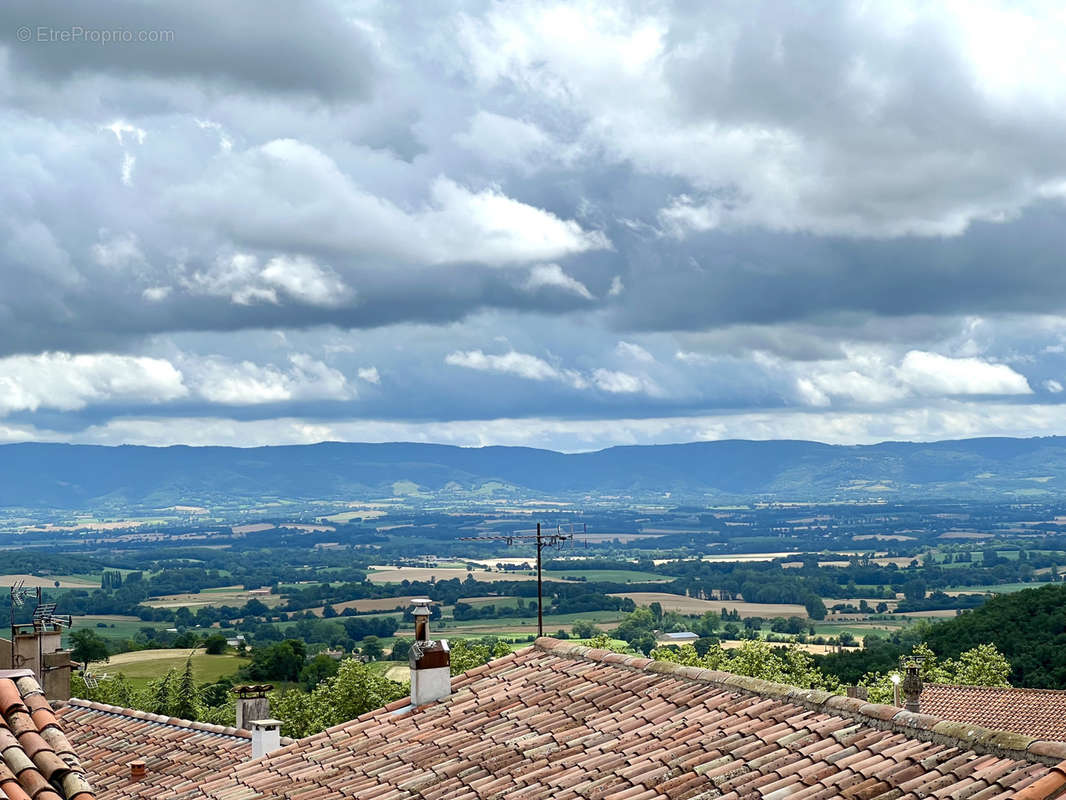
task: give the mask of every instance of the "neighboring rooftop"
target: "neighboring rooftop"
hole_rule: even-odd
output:
[[[2,670],[0,674],[0,800],[95,800],[96,796],[83,775],[83,769],[40,686],[30,670]]]
[[[248,731],[179,719],[73,698],[56,713],[78,755],[99,800],[117,800],[121,798],[158,798],[167,790],[188,790],[251,757],[251,736]],[[130,761],[144,761],[145,773],[143,778],[131,780]]]
[[[506,798],[510,800],[707,800],[717,798],[908,800],[930,796],[977,800],[1048,800],[1066,795],[1066,744],[953,722],[892,707],[734,675],[617,654],[542,638],[532,646],[455,677],[450,698],[411,710],[405,699],[241,765],[192,791],[161,794],[169,800],[202,797],[229,800],[260,798],[365,798],[369,800]]]
[[[985,727],[1005,729],[1043,739],[1066,741],[1066,691],[1022,688],[1005,688],[927,684],[920,695],[920,705],[922,712],[945,718],[967,722]]]

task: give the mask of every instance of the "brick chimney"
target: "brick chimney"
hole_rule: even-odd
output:
[[[415,641],[410,650],[409,661],[411,677],[411,701],[413,706],[419,706],[445,698],[451,695],[450,650],[447,640],[434,641],[430,639],[429,625],[431,600],[427,598],[417,598],[412,600],[415,625]]]
[[[252,759],[258,758],[278,750],[281,746],[280,737],[280,728],[283,722],[273,719],[250,720],[252,739]]]
[[[140,781],[145,779],[146,775],[146,762],[142,759],[138,759],[133,761],[129,762],[130,770],[130,781]]]
[[[249,730],[253,720],[264,720],[270,717],[269,699],[265,695],[275,687],[267,684],[259,685],[242,685],[234,687],[231,691],[237,695],[236,714],[236,725],[238,729]]]

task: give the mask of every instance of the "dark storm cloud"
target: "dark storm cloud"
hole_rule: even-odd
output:
[[[150,76],[161,80],[179,79],[266,92],[296,92],[312,94],[331,100],[358,100],[368,98],[374,85],[371,46],[359,29],[334,4],[317,0],[295,3],[278,0],[240,0],[218,3],[207,0],[184,0],[178,3],[113,0],[106,2],[72,2],[59,0],[9,0],[0,6],[0,44],[6,44],[13,69],[23,74],[58,82],[98,72],[113,76]]]
[[[640,301],[620,303],[615,312],[618,329],[669,330],[699,330],[747,323],[764,324],[812,320],[845,312],[892,317],[920,314],[990,314],[1010,312],[1060,313],[1066,304],[1066,271],[1059,266],[1066,244],[1066,213],[1058,200],[1034,205],[1013,222],[973,224],[962,236],[932,238],[862,239],[774,233],[755,230],[707,233],[672,248],[659,241],[641,242],[627,250],[629,284]]]

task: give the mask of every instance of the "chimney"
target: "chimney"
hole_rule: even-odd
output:
[[[139,759],[130,762],[130,781],[142,781],[146,776],[146,761]]]
[[[273,719],[262,719],[250,721],[252,737],[252,755],[253,759],[266,755],[277,750],[281,747],[280,734],[281,721]]]
[[[447,640],[434,641],[430,639],[429,624],[431,599],[426,598],[416,598],[411,601],[414,607],[415,631],[415,641],[410,650],[409,661],[411,677],[411,703],[415,707],[448,697],[451,693],[450,650]]]
[[[236,707],[236,728],[249,731],[252,720],[262,720],[270,717],[269,699],[265,695],[274,688],[271,684],[263,684],[261,685],[243,685],[234,687],[231,691],[238,696]]]
[[[905,709],[914,713],[920,713],[920,698],[923,688],[923,683],[920,672],[920,664],[912,662],[906,665],[904,677],[901,684]]]

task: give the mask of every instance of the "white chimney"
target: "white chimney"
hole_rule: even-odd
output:
[[[451,695],[450,650],[447,640],[434,641],[430,639],[429,626],[430,611],[429,607],[432,601],[427,598],[411,599],[414,606],[415,632],[415,641],[410,650],[409,660],[411,679],[411,701],[413,706],[419,706],[445,698]]]
[[[250,722],[252,737],[252,755],[253,759],[261,757],[277,750],[281,747],[280,734],[281,721],[273,719],[266,719],[262,720],[254,720]]]

